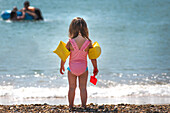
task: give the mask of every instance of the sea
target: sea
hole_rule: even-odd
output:
[[[106,104],[117,104],[121,103],[134,104],[170,104],[170,22],[170,0],[103,0],[36,0],[30,0],[30,5],[40,9],[44,18],[44,21],[25,21],[13,22],[8,20],[4,21],[0,16],[0,104],[33,104],[37,103],[44,104],[68,104],[68,87],[67,69],[62,76],[59,71],[60,67],[60,58],[55,54],[53,52],[57,47],[60,41],[67,42],[69,25],[74,17],[83,17],[87,23],[89,31],[89,37],[93,42],[97,41],[100,45],[102,50],[101,55],[97,60],[99,71],[97,78],[97,85],[90,84],[90,78],[93,74],[93,67],[91,62],[88,58],[88,64],[89,72],[87,85],[88,97],[87,103]],[[7,10],[11,10],[15,5],[19,9],[23,8],[24,0],[0,0],[0,12]],[[75,104],[81,104],[80,93],[77,83],[77,86],[75,100]],[[68,66],[68,58],[65,65],[65,70]]]

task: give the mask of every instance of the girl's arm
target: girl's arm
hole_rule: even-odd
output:
[[[92,64],[94,69],[93,70],[93,74],[96,76],[98,73],[99,72],[97,66],[97,60],[95,59],[91,59]]]
[[[94,69],[93,70],[93,74],[96,76],[98,73],[99,72],[97,66],[97,59],[91,59],[92,64]],[[93,48],[92,43],[92,41],[89,46],[89,50],[91,48]]]
[[[64,66],[65,62],[62,60],[61,59],[60,72],[61,74],[65,74],[62,72],[65,71],[65,67]],[[66,47],[70,52],[70,42],[68,41],[66,45]]]
[[[64,74],[63,70],[64,71],[65,71],[65,67],[64,66],[65,62],[62,60],[61,59],[60,71],[61,74]]]

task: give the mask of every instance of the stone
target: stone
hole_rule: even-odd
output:
[[[99,109],[104,109],[104,105],[102,105],[97,108]]]

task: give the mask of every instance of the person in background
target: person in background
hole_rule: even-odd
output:
[[[18,10],[16,6],[15,6],[11,12],[10,16],[10,20],[15,21],[24,20],[25,16],[25,13],[27,13],[32,16],[34,17],[35,20],[37,17],[37,15],[33,13],[26,10],[22,10],[21,13],[22,11],[22,16],[17,16],[17,12]]]
[[[14,6],[12,11],[18,11],[18,8],[15,6]]]
[[[11,12],[10,15],[10,20],[15,21],[24,20],[25,16],[25,12],[23,10],[22,12],[22,16],[17,16],[17,12],[18,10],[16,6],[15,6]]]
[[[43,19],[40,9],[30,6],[30,5],[29,1],[25,1],[24,4],[24,8],[23,8],[19,11],[28,11],[25,13],[27,13],[34,16],[35,18],[36,16],[35,20],[43,20]]]

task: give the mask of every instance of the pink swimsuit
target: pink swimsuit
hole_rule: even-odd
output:
[[[78,47],[74,39],[69,39],[69,40],[71,44],[74,49],[75,50],[72,50],[70,54],[69,65],[71,72],[77,76],[79,76],[85,72],[87,67],[87,54],[89,53],[84,51],[88,46],[90,43],[90,41],[88,40],[86,40],[80,49]]]

